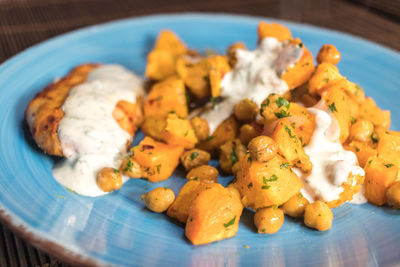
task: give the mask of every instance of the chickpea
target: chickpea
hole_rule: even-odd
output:
[[[189,180],[197,180],[205,182],[217,182],[218,173],[217,169],[211,166],[207,165],[201,165],[201,166],[191,169],[185,177]]]
[[[278,146],[275,141],[271,138],[267,136],[259,136],[255,138],[254,138],[249,142],[248,147],[250,154],[250,155],[252,159],[257,161],[264,162],[269,160],[277,154],[278,150]]]
[[[291,197],[287,202],[283,204],[281,208],[283,209],[284,213],[294,218],[298,218],[303,216],[305,211],[306,206],[310,203],[309,202],[306,198],[305,199],[301,193],[298,193]]]
[[[314,228],[319,231],[325,231],[331,228],[333,218],[333,214],[327,204],[321,201],[316,201],[316,202],[309,204],[305,209],[304,218],[304,222],[308,227],[313,228]]]
[[[209,135],[209,133],[210,131],[208,122],[206,120],[196,116],[197,117],[192,118],[191,121],[192,126],[195,132],[196,137],[201,141],[202,141],[206,140]]]
[[[290,103],[287,99],[280,95],[276,94],[271,94],[262,102],[261,107],[260,114],[263,118],[264,119],[264,123],[269,124],[273,122],[282,117],[288,116],[290,113],[289,111]]]
[[[122,176],[119,170],[112,168],[108,167],[104,167],[98,172],[97,177],[97,183],[100,189],[104,191],[105,192],[110,192],[119,189],[122,185]]]
[[[258,233],[264,233],[271,234],[275,233],[280,229],[283,224],[284,220],[284,214],[282,210],[278,208],[274,207],[270,207],[268,208],[263,208],[256,211],[254,218],[254,223],[258,230]]]
[[[251,124],[243,124],[240,129],[239,138],[243,144],[247,146],[247,145],[251,140],[252,139],[256,137],[260,134],[261,130],[256,128],[255,125]]]
[[[166,187],[159,187],[142,195],[142,200],[148,209],[154,212],[159,213],[166,211],[171,205],[174,201],[175,200],[175,196],[174,192],[170,189]]]
[[[320,63],[325,62],[331,63],[336,65],[340,61],[341,57],[341,55],[335,46],[328,44],[324,45],[323,45],[319,51],[316,59],[317,59],[318,64],[322,64]]]
[[[193,149],[185,152],[184,152],[180,158],[181,162],[184,167],[186,171],[188,171],[193,168],[203,165],[207,165],[210,159],[211,159],[211,154],[206,151],[198,149]]]
[[[351,127],[350,132],[350,139],[362,142],[366,142],[371,140],[371,134],[373,134],[374,130],[374,126],[372,122],[368,120],[360,119],[355,122]]]
[[[240,101],[234,106],[234,114],[236,118],[240,121],[250,121],[254,120],[255,116],[259,112],[257,104],[252,101],[248,99],[244,99]]]
[[[140,165],[135,161],[131,159],[131,157],[127,156],[129,157],[124,158],[122,161],[120,168],[120,172],[132,178],[139,178],[142,176],[141,169]]]
[[[228,141],[220,147],[220,155],[219,159],[221,168],[225,173],[229,174],[233,173],[233,166],[236,166],[235,171],[238,167],[238,164],[240,157],[244,156],[246,152],[246,150],[245,146],[241,143],[240,139],[236,139],[232,141]]]
[[[392,186],[390,186],[386,193],[387,200],[388,204],[392,205],[395,209],[400,209],[400,181],[396,181]]]

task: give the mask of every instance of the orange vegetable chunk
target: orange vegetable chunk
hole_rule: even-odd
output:
[[[397,177],[398,173],[398,167],[392,163],[382,158],[376,157],[371,157],[368,161],[364,169],[366,173],[365,182],[365,196],[369,202],[379,206],[383,205],[387,202],[386,193],[387,189],[394,183]]]
[[[132,160],[136,161],[141,167],[142,173],[142,177],[147,179],[152,182],[157,182],[168,179],[172,174],[179,163],[179,158],[183,152],[184,148],[181,146],[168,145],[160,142],[155,141],[149,137],[145,137],[138,145],[131,150],[133,151]]]
[[[237,193],[233,192],[234,188],[225,188],[219,184],[213,184],[216,186],[210,187],[205,187],[198,195],[193,202],[189,210],[189,214],[185,230],[186,237],[195,245],[205,244],[234,236],[237,232],[240,218],[243,208],[243,206]]]
[[[168,115],[165,128],[162,134],[162,138],[167,144],[171,145],[182,146],[186,149],[190,149],[194,147],[198,140],[195,134],[192,126],[189,120],[182,118],[180,118],[174,113]]]

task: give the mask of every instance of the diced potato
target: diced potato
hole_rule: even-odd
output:
[[[356,155],[358,159],[359,165],[362,167],[364,167],[370,157],[374,157],[378,155],[376,149],[371,146],[372,145],[367,143],[356,141],[352,141],[350,144],[345,147],[347,149],[353,151]]]
[[[384,111],[380,109],[372,98],[368,97],[363,104],[360,105],[359,114],[360,118],[369,120],[376,126],[381,126],[387,129],[389,128],[390,124],[390,111]]]
[[[313,62],[313,58],[311,52],[307,49],[305,47],[299,40],[300,43],[303,47],[303,55],[294,65],[290,65],[286,71],[280,76],[287,84],[290,90],[291,90],[307,82],[310,78],[314,71],[315,67]]]
[[[330,63],[320,63],[322,64],[318,65],[313,75],[312,76],[309,81],[309,92],[312,94],[316,94],[320,95],[323,90],[328,86],[330,86],[344,78],[340,75],[338,68],[334,65]]]
[[[239,131],[239,124],[235,118],[231,116],[220,124],[211,136],[210,136],[204,141],[198,144],[198,148],[205,150],[209,152],[213,155],[217,155],[220,149],[220,146],[230,140],[234,140],[237,136]]]
[[[386,193],[387,189],[394,183],[397,177],[398,173],[398,167],[389,161],[382,158],[376,157],[371,157],[368,161],[364,169],[366,173],[365,182],[365,190],[364,194],[368,201],[374,204],[379,206],[383,205],[387,202]]]
[[[131,156],[132,160],[138,163],[141,167],[142,173],[142,177],[147,179],[152,182],[156,182],[168,179],[172,174],[175,169],[179,163],[179,158],[183,152],[184,148],[181,146],[168,145],[163,143],[154,141],[155,140],[149,137],[145,137],[138,145],[132,149],[133,155]]]
[[[303,185],[300,179],[292,170],[288,162],[278,155],[267,162],[261,162],[253,161],[248,155],[239,161],[240,166],[237,175],[236,180],[232,185],[239,190],[244,205],[253,209],[253,210],[274,205],[280,205],[284,203],[295,194],[299,192]]]
[[[321,97],[325,102],[326,108],[327,106],[327,111],[332,113],[336,119],[338,124],[340,128],[340,140],[343,144],[347,139],[349,135],[350,131],[351,121],[351,117],[348,98],[343,88],[338,84],[334,84],[327,87],[327,88],[323,93]]]
[[[379,137],[379,140],[377,148],[378,155],[386,160],[391,162],[400,167],[400,137],[399,132],[389,131],[387,131]]]
[[[189,209],[189,213],[185,230],[186,237],[195,245],[205,244],[234,236],[238,229],[239,222],[243,207],[239,197],[229,189],[219,184],[214,184],[214,187],[205,187],[195,199]]]
[[[179,193],[172,205],[168,208],[167,213],[168,217],[175,218],[182,223],[186,224],[189,213],[189,209],[192,204],[193,200],[198,196],[200,192],[206,188],[211,188],[217,185],[216,183],[206,183],[199,181],[193,180],[189,180],[182,188]]]
[[[260,42],[263,38],[268,37],[272,37],[276,38],[280,41],[283,41],[292,39],[292,36],[290,31],[287,27],[277,23],[271,23],[269,24],[265,22],[260,22],[258,26],[257,32],[258,34],[258,42]]]
[[[186,51],[186,47],[180,39],[172,32],[165,30],[161,32],[156,41],[154,49],[150,52],[148,56],[146,68],[145,75],[151,79],[157,80],[161,80],[175,73],[175,63],[178,56],[183,55]]]
[[[186,118],[188,114],[188,110],[185,93],[185,89],[183,81],[175,76],[173,76],[161,82],[155,84],[152,88],[145,102],[144,107],[144,113],[145,117],[151,116],[162,117],[166,116],[170,113],[176,113],[178,116]]]
[[[287,118],[284,118],[279,120],[278,124],[277,124],[271,137],[276,141],[279,147],[280,152],[291,164],[299,167],[306,172],[312,171],[312,164],[308,156],[305,152],[301,141],[297,135],[295,129]]]
[[[166,126],[162,133],[162,138],[167,144],[171,145],[182,146],[186,149],[190,149],[194,147],[198,140],[195,134],[192,126],[189,120],[182,118],[178,117],[175,113],[170,113],[167,118],[166,122]]]

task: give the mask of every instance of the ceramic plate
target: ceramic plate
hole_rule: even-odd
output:
[[[356,266],[394,265],[400,263],[400,212],[386,207],[376,207],[369,204],[359,205],[346,204],[334,210],[334,224],[328,232],[319,232],[306,228],[301,222],[287,218],[280,231],[273,235],[256,234],[251,212],[245,211],[241,219],[239,229],[235,237],[204,246],[193,247],[184,236],[184,227],[169,219],[166,215],[153,213],[144,208],[140,198],[141,194],[158,186],[169,186],[177,193],[185,181],[184,172],[179,168],[168,181],[155,184],[142,180],[130,180],[118,191],[103,197],[91,198],[77,195],[60,186],[51,176],[54,159],[41,153],[32,140],[24,122],[24,109],[35,94],[56,78],[64,75],[74,66],[87,62],[119,63],[143,76],[147,54],[161,29],[172,29],[192,48],[202,51],[209,48],[223,53],[228,45],[235,41],[242,40],[251,48],[255,47],[257,37],[256,28],[259,21],[271,19],[240,16],[208,14],[172,14],[128,19],[86,28],[55,38],[33,47],[12,58],[0,67],[0,206],[2,221],[37,246],[65,260],[80,264],[109,264],[121,266],[137,265],[142,266],[254,266],[258,265],[279,266],[339,265]],[[392,129],[400,130],[399,82],[400,72],[400,54],[368,41],[345,34],[305,25],[282,22],[292,30],[293,36],[301,38],[303,42],[315,55],[322,44],[335,44],[343,56],[339,66],[341,73],[364,88],[367,94],[375,99],[379,106],[392,111]],[[220,176],[219,181],[225,184],[232,178]],[[136,142],[143,136],[138,134]]]

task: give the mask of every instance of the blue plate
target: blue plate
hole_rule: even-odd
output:
[[[336,265],[359,266],[393,265],[400,263],[400,212],[367,204],[361,205],[346,204],[333,210],[335,218],[332,229],[326,232],[319,232],[306,228],[301,222],[287,218],[281,230],[275,235],[256,235],[251,212],[245,211],[240,223],[239,231],[235,237],[212,244],[194,247],[184,238],[184,227],[169,219],[166,215],[152,213],[145,209],[140,199],[142,193],[159,186],[170,186],[177,193],[185,181],[183,171],[179,168],[173,177],[167,181],[155,184],[141,180],[130,180],[119,191],[103,197],[95,198],[82,197],[66,190],[53,179],[51,173],[54,159],[41,153],[33,142],[24,122],[24,109],[34,95],[57,77],[63,76],[74,66],[87,62],[119,63],[140,74],[144,73],[146,56],[160,30],[166,28],[173,30],[191,47],[199,50],[214,49],[221,53],[234,41],[242,40],[251,48],[255,47],[258,21],[270,19],[239,16],[207,14],[173,14],[129,19],[86,28],[55,38],[33,47],[12,58],[0,67],[0,176],[0,205],[2,221],[24,237],[47,251],[72,262],[83,264],[103,264],[153,266],[179,265],[204,266],[253,266],[257,265],[282,266]],[[382,46],[345,34],[305,25],[283,22],[315,55],[322,44],[329,43],[336,45],[343,57],[339,67],[341,73],[364,88],[367,94],[373,97],[381,108],[392,110],[392,129],[400,130],[399,82],[400,72],[400,55]],[[230,179],[221,177],[220,181],[225,183]]]

